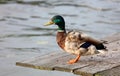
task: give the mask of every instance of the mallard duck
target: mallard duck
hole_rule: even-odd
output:
[[[105,52],[103,51],[99,51],[102,50],[106,50],[106,49],[102,42],[98,40],[94,39],[83,33],[78,31],[71,31],[67,33],[65,27],[65,22],[63,17],[59,15],[55,15],[57,16],[52,17],[50,21],[45,24],[44,25],[46,26],[54,24],[57,25],[58,29],[58,31],[56,36],[56,40],[59,46],[65,51],[72,54],[76,55],[76,58],[68,61],[67,63],[71,64],[75,63],[79,60],[81,55],[84,55],[89,53],[90,54],[94,54],[100,52]]]

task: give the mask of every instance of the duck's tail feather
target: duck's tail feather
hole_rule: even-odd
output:
[[[100,49],[102,50],[97,50],[99,53],[104,54],[109,50],[106,49]]]

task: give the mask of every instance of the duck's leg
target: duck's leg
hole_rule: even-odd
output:
[[[70,64],[76,63],[80,58],[80,54],[78,55],[76,55],[78,56],[74,59],[68,61],[67,63]]]

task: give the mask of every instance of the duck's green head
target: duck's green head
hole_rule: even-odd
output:
[[[45,26],[52,25],[53,24],[58,25],[58,30],[65,30],[65,22],[62,16],[58,15],[57,15],[53,17],[52,17],[50,21],[45,24]]]

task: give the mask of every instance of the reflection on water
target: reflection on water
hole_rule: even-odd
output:
[[[65,17],[66,25],[67,30],[77,29],[90,35],[97,38],[102,38],[109,35],[113,34],[117,32],[120,32],[120,5],[120,1],[118,0],[67,0],[39,0],[0,0],[0,51],[0,60],[1,64],[0,67],[2,67],[0,70],[0,76],[25,76],[31,74],[31,76],[35,74],[37,75],[35,76],[48,76],[52,73],[52,76],[74,76],[74,75],[70,73],[50,72],[46,71],[42,71],[32,70],[27,68],[23,68],[15,66],[15,62],[18,61],[31,58],[32,57],[38,56],[49,53],[50,52],[54,52],[61,51],[61,49],[57,46],[55,38],[57,28],[55,25],[48,27],[44,27],[43,24],[49,20],[52,16],[59,14]],[[10,70],[7,69],[10,68]],[[12,73],[15,72],[14,74]]]

